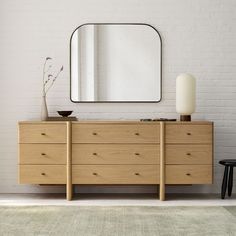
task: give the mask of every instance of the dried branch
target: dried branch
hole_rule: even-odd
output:
[[[50,74],[49,73],[48,78],[44,83],[44,88],[48,82],[54,77],[52,76],[54,75]]]
[[[48,56],[45,60],[43,68],[43,95],[45,95],[45,74],[49,71],[52,66],[50,64],[47,71],[44,69],[46,69],[46,65],[48,60],[52,60],[53,59],[49,57]]]
[[[63,71],[63,65],[60,70],[58,72],[56,76],[50,75],[49,74],[48,79],[44,86],[44,91],[45,95],[46,95],[57,79],[62,71]],[[46,84],[48,84],[48,86],[46,89]],[[51,82],[50,84],[48,83]]]

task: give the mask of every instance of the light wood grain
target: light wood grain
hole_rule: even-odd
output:
[[[165,124],[170,124],[179,125],[179,124],[183,125],[187,125],[191,123],[191,125],[211,125],[214,123],[210,121],[208,121],[194,120],[190,122],[182,121],[141,121],[137,119],[133,120],[110,120],[112,119],[107,120],[105,119],[103,120],[81,119],[77,121],[70,121],[74,124],[117,124],[142,124],[149,125],[158,124],[161,122],[165,122]],[[49,124],[47,123],[54,124],[62,124],[64,123],[65,125],[65,121],[42,121],[32,120],[30,121],[20,121],[17,123],[22,124],[34,124],[38,123],[43,124]]]
[[[190,121],[186,121],[188,122],[184,121],[165,121],[165,124],[168,125],[212,125],[213,123],[212,121],[208,121],[204,120],[205,121],[197,120],[194,120]]]
[[[159,193],[159,197],[161,201],[164,201],[165,199],[165,124],[164,122],[160,122],[160,180]]]
[[[66,164],[66,144],[20,144],[19,147],[19,153],[20,157],[19,160],[19,164]]]
[[[51,123],[43,123],[43,124],[39,122],[39,123],[30,124],[26,123],[20,123],[19,126],[19,143],[66,143],[66,123],[57,123],[59,124]]]
[[[213,123],[204,121],[196,122],[150,122],[128,121],[80,121],[76,122],[19,122],[19,145],[20,149],[19,154],[19,179],[20,183],[29,184],[66,184],[67,200],[72,200],[72,188],[73,184],[160,184],[160,200],[165,200],[165,184],[211,184],[213,180],[212,160],[213,156]]]
[[[165,133],[166,131],[166,140],[165,138],[166,143],[186,143],[184,144],[191,143],[212,144],[212,124],[204,125],[194,125],[190,123],[188,124],[166,124]]]
[[[75,143],[159,143],[159,124],[148,125],[140,123],[141,124],[118,124],[114,125],[110,124],[86,124],[72,123],[72,142]]]
[[[159,164],[159,145],[155,144],[97,144],[72,144],[72,164]]]
[[[212,165],[166,165],[166,184],[212,184]]]
[[[176,144],[178,145],[172,144],[168,144],[170,145],[166,145],[165,149],[166,155],[166,164],[212,164],[212,145],[196,144]]]
[[[65,126],[66,122],[64,121],[46,121],[34,120],[31,120],[27,121],[19,121],[18,123],[19,125],[32,124],[42,124],[40,125],[49,124],[58,124],[56,125],[64,124]]]
[[[67,173],[66,192],[67,200],[71,200],[72,198],[72,166],[72,151],[71,134],[71,122],[67,122],[67,154],[67,166],[66,164]]]
[[[19,165],[19,183],[24,184],[66,184],[66,165]]]
[[[72,183],[75,184],[159,184],[159,170],[158,166],[154,165],[72,165]]]

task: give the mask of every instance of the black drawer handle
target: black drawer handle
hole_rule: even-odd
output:
[[[93,132],[93,135],[97,135],[97,133],[95,132]]]
[[[94,156],[97,156],[97,153],[93,153]]]
[[[186,173],[187,176],[191,176],[191,174],[190,173]]]
[[[186,155],[190,156],[192,154],[190,153],[186,153]]]
[[[192,134],[189,132],[186,134],[190,136]]]
[[[42,136],[45,136],[47,134],[45,133],[41,133]]]
[[[45,173],[41,173],[42,177],[43,176],[47,175]]]
[[[141,135],[137,132],[134,134],[137,136]]]
[[[97,173],[93,173],[94,177],[95,176],[99,175]]]
[[[42,157],[43,156],[47,155],[45,153],[41,153]]]
[[[139,153],[135,153],[136,156],[139,156],[141,154]]]
[[[139,173],[135,173],[136,177],[137,176],[141,175]]]

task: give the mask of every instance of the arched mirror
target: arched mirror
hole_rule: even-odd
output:
[[[70,94],[72,102],[159,102],[161,99],[161,39],[157,30],[152,26],[145,24],[85,24],[78,27],[72,34],[70,44],[70,52],[71,94]]]

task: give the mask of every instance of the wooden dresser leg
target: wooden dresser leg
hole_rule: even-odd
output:
[[[159,197],[161,201],[164,201],[165,199],[165,124],[164,122],[160,122],[160,182]]]
[[[67,200],[71,200],[72,198],[72,172],[71,149],[72,146],[71,141],[71,122],[67,122],[67,173],[66,190],[66,196]]]
[[[67,184],[66,189],[66,197],[68,201],[72,200],[72,187],[71,186]]]

